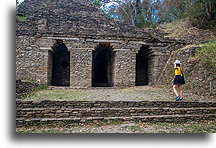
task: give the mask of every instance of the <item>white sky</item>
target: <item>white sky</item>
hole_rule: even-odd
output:
[[[19,3],[23,2],[25,0],[18,0]]]

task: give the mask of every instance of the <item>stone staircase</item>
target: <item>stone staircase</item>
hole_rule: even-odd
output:
[[[17,127],[30,125],[49,124],[47,125],[68,124],[78,123],[97,122],[107,120],[133,121],[152,122],[183,122],[191,120],[211,120],[215,119],[216,115],[216,103],[212,102],[192,102],[162,101],[56,101],[46,100],[40,101],[20,100],[16,100],[16,121]]]

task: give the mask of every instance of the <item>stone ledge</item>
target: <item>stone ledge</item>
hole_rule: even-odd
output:
[[[127,101],[83,101],[76,101],[56,100],[40,100],[36,101],[30,100],[16,100],[16,104],[17,108],[21,108],[19,107],[26,108],[30,108],[34,107],[38,108],[51,107],[63,107],[67,106],[69,108],[84,108],[89,107],[112,108],[119,107],[123,108],[134,107],[150,107],[148,108],[155,107],[167,107],[171,108],[180,107],[188,108],[193,107],[216,107],[216,103],[214,102],[197,102],[187,101],[182,102],[170,101],[139,101],[135,100]]]
[[[54,126],[52,125],[67,124],[65,125],[71,124],[84,123],[93,122],[97,122],[111,120],[130,121],[152,122],[182,122],[200,120],[215,120],[216,115],[214,114],[210,114],[206,115],[168,115],[150,116],[141,116],[123,117],[97,117],[79,118],[37,118],[27,119],[21,118],[17,118],[16,121],[16,125],[17,127],[28,126],[45,124]]]
[[[140,116],[159,115],[185,115],[185,114],[189,115],[193,115],[200,114],[200,115],[207,114],[213,114],[216,112],[216,108],[85,108],[81,109],[55,108],[27,108],[21,109],[23,108],[17,108],[16,112],[16,116],[17,118],[22,117],[28,118],[37,117],[43,118],[48,117],[65,117],[69,118],[80,117],[109,117],[114,116],[118,117],[135,116]]]

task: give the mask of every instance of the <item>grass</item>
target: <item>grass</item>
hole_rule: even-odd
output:
[[[165,32],[167,33],[166,37],[169,37],[173,38],[186,40],[205,41],[214,40],[215,38],[215,36],[213,32],[207,29],[199,29],[191,25],[190,21],[186,20],[177,20],[170,23],[166,23],[162,24],[160,28]]]
[[[89,95],[90,93],[89,91],[79,90],[66,90],[56,89],[52,90],[45,89],[41,90],[38,90],[28,94],[24,97],[20,98],[22,99],[39,100],[60,100],[64,99],[69,100],[78,100],[82,98],[84,100],[85,100],[85,96]]]
[[[27,16],[23,15],[17,15],[16,17],[19,22],[23,22],[27,20]]]
[[[198,51],[197,52],[195,56],[195,59],[198,60],[202,61],[208,64],[214,68],[216,67],[216,40],[213,41],[209,42],[208,42],[204,44],[202,44],[203,47]]]
[[[148,86],[144,87],[136,87],[117,89],[44,89],[36,91],[34,91],[22,97],[21,97],[17,99],[28,100],[84,100],[82,101],[91,100],[155,100],[167,100],[167,101],[173,98],[173,93],[168,90],[161,88],[156,88]]]
[[[165,37],[175,37],[173,38],[180,36],[181,35],[181,31],[179,31],[180,26],[181,22],[182,21],[175,21],[171,23],[167,23],[163,25],[163,31],[168,33],[169,34]]]
[[[128,130],[130,131],[133,132],[143,132],[142,128],[141,127],[137,125],[132,125],[134,126],[127,126],[122,128]]]
[[[215,133],[216,131],[215,122],[213,121],[201,121],[197,122],[191,121],[190,122],[182,123],[164,123],[160,122],[156,124],[156,129],[164,133]]]
[[[18,133],[105,133],[103,132],[110,133],[216,133],[216,130],[215,121],[211,120],[204,120],[200,121],[190,121],[182,123],[177,123],[155,122],[133,122],[111,121],[101,121],[96,123],[92,123],[71,125],[65,125],[53,126],[43,125],[37,126],[23,127],[17,128],[16,131]]]

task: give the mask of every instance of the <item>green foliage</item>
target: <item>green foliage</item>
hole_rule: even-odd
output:
[[[203,44],[203,47],[196,53],[195,58],[198,60],[200,60],[208,64],[214,68],[215,70],[216,66],[216,40],[214,41]]]
[[[188,4],[188,6],[184,13],[187,18],[189,19],[193,26],[195,26],[199,28],[209,28],[209,27],[213,28],[215,23],[216,5],[216,0],[204,0],[206,1],[200,0],[187,0]]]
[[[128,22],[133,25],[138,27],[142,27],[153,28],[156,26],[157,22],[157,12],[159,1],[159,0],[154,1],[154,2],[151,0],[129,0],[125,1],[119,6],[118,13],[122,18],[123,23],[124,22]]]
[[[103,4],[99,1],[101,0],[93,0],[95,1],[91,3],[94,5],[99,7]]]
[[[17,13],[16,18],[19,22],[23,22],[27,20],[27,16],[26,16],[22,14],[18,14]]]
[[[215,24],[216,4],[216,0],[170,0],[164,0],[159,6],[158,12],[159,16],[160,22],[170,22],[174,20],[187,19],[188,19],[193,26],[200,28],[213,28]]]

